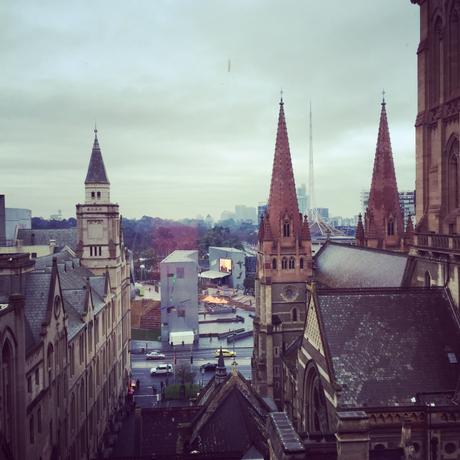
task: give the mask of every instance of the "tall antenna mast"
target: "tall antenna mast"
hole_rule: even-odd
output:
[[[312,126],[312,115],[311,100],[309,103],[309,190],[310,210],[310,214],[314,214],[315,205],[314,186],[314,174],[313,153],[313,149]]]

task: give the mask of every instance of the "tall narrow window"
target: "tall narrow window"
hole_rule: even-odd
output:
[[[448,56],[449,70],[450,90],[452,95],[455,90],[459,89],[460,83],[460,34],[459,15],[457,10],[453,9],[449,19],[449,52]]]
[[[387,224],[387,234],[390,236],[394,235],[394,222],[392,218],[390,218]]]
[[[31,415],[29,421],[29,438],[30,444],[33,444],[34,442],[34,420],[33,415]]]
[[[291,313],[293,323],[295,321],[297,321],[297,309],[295,308],[293,308]]]
[[[299,261],[299,263],[300,269],[304,269],[304,259],[302,256]]]
[[[288,263],[287,258],[283,257],[282,260],[282,269],[287,269]]]
[[[285,237],[289,237],[290,235],[290,226],[289,222],[284,222],[283,227],[283,236]]]
[[[458,139],[454,139],[450,146],[449,150],[448,173],[448,198],[449,210],[455,209],[459,207],[459,196],[460,192],[459,188],[459,167],[458,163],[459,159],[459,143]]]
[[[274,271],[277,267],[277,262],[276,258],[273,258],[272,261],[272,269],[274,269]]]
[[[295,267],[295,259],[294,257],[290,257],[289,262],[289,269],[294,269]]]
[[[426,288],[430,288],[431,286],[431,277],[428,271],[425,272],[424,281],[424,285]]]
[[[430,97],[430,102],[432,106],[438,105],[440,96],[441,70],[441,50],[442,40],[441,36],[442,30],[442,20],[438,17],[434,24],[432,45],[431,52],[431,65],[430,67],[432,70],[430,77],[430,85],[429,89]]]

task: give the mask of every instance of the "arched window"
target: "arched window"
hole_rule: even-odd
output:
[[[449,50],[447,60],[449,64],[449,70],[450,90],[452,95],[455,90],[459,89],[460,83],[460,35],[459,14],[455,7],[451,12],[449,20]]]
[[[47,352],[47,359],[48,379],[48,385],[51,385],[52,381],[54,377],[53,370],[53,353],[54,351],[53,346],[51,343],[48,345]]]
[[[72,393],[71,400],[71,422],[71,431],[74,431],[76,426],[76,406],[75,397],[74,393]]]
[[[287,259],[288,258],[284,257],[282,259],[282,269],[287,269],[288,263]]]
[[[92,398],[94,393],[94,385],[93,370],[93,366],[90,366],[88,376],[88,387],[89,397]]]
[[[327,409],[324,392],[319,374],[316,368],[312,362],[310,362],[305,371],[304,389],[303,393],[304,397],[302,416],[302,429],[307,432],[312,433],[323,433],[328,432],[328,420]]]
[[[295,259],[294,257],[290,257],[289,262],[289,269],[294,269],[295,267]]]
[[[302,256],[299,261],[299,263],[300,269],[304,269],[304,259]]]
[[[296,321],[297,321],[297,309],[295,308],[293,308],[291,312],[291,318],[293,322]]]
[[[34,444],[34,419],[33,415],[31,415],[29,421],[29,438],[30,444]]]
[[[274,271],[277,267],[277,262],[276,258],[273,258],[272,261],[272,269],[274,269]]]
[[[3,433],[7,441],[9,441],[10,445],[13,445],[13,437],[15,422],[14,397],[15,386],[14,375],[15,375],[14,368],[13,351],[9,340],[7,339],[4,344],[2,350],[2,356],[1,369],[2,373],[1,378],[2,386],[2,390],[1,394],[3,403],[3,409],[0,413],[2,417],[2,427]]]
[[[96,366],[96,381],[98,387],[100,383],[100,365],[99,356],[97,357]]]
[[[442,28],[442,21],[439,16],[434,23],[433,36],[431,52],[431,64],[430,68],[433,70],[430,76],[430,92],[430,102],[432,106],[436,105],[439,101],[440,95],[441,78],[440,80],[441,72]]]
[[[83,412],[85,407],[85,396],[84,381],[82,381],[80,385],[80,412]]]
[[[387,224],[387,234],[390,236],[394,235],[394,222],[392,218],[390,218]]]
[[[459,143],[458,139],[453,139],[450,143],[448,150],[448,205],[450,211],[459,207],[459,196],[460,192],[459,181]]]
[[[428,271],[426,271],[424,277],[424,285],[426,288],[430,288],[431,286],[431,277]]]
[[[286,221],[285,221],[283,225],[283,236],[285,237],[289,237],[290,235],[290,223]]]

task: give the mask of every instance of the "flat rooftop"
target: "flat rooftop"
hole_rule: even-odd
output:
[[[198,250],[175,250],[164,259],[160,262],[162,263],[181,262],[193,262],[197,263],[198,254]]]

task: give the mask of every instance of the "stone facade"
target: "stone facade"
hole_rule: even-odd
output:
[[[284,104],[281,99],[270,193],[267,210],[260,224],[257,261],[257,270],[255,286],[256,294],[256,309],[254,323],[254,352],[252,362],[252,374],[255,387],[261,395],[272,397],[281,407],[282,403],[282,363],[281,358],[284,351],[302,332],[303,322],[305,318],[306,284],[312,272],[311,244],[309,228],[307,219],[299,214],[284,111]]]
[[[109,186],[103,183],[105,192],[98,203],[89,202],[92,186],[97,197],[98,183],[87,184],[86,205],[76,205],[80,242],[80,259],[68,248],[55,254],[31,260],[27,254],[0,255],[0,321],[1,371],[0,378],[0,457],[10,459],[68,459],[95,458],[108,447],[119,422],[129,381],[130,359],[128,353],[130,326],[129,268],[121,235],[118,206],[108,203]],[[102,221],[98,231],[90,229],[92,219]],[[91,177],[95,149],[93,149],[87,180]],[[99,165],[103,161],[99,151]]]
[[[453,299],[458,309],[460,302],[459,266],[460,240],[458,234],[460,227],[460,160],[459,156],[460,124],[460,5],[458,1],[429,0],[431,1],[412,1],[420,5],[420,42],[418,50],[418,112],[416,120],[416,206],[417,222],[414,245],[410,253],[414,258],[414,266],[411,276],[411,284],[420,286],[437,285],[448,285]]]

